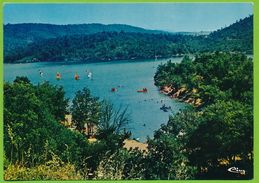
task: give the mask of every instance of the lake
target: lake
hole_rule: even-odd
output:
[[[48,80],[50,83],[63,86],[66,93],[66,97],[70,99],[70,103],[75,94],[75,92],[86,87],[90,89],[92,95],[100,98],[100,100],[105,99],[110,101],[117,108],[120,106],[127,107],[131,117],[131,122],[128,127],[132,133],[132,137],[144,142],[147,136],[153,137],[153,132],[159,128],[162,123],[167,123],[169,115],[177,113],[179,110],[184,108],[186,104],[173,100],[162,94],[160,94],[158,89],[154,84],[154,79],[153,79],[157,66],[162,63],[165,63],[169,59],[163,59],[159,60],[124,61],[120,61],[87,63],[79,63],[43,62],[19,64],[4,64],[4,80],[12,82],[16,76],[27,76],[33,84],[41,83]],[[159,109],[164,104],[171,107],[173,111],[165,112]],[[140,93],[136,91],[144,88],[148,88],[148,93]],[[57,72],[61,73],[62,78],[58,82],[56,79],[56,74]],[[180,62],[182,58],[176,57],[178,58],[171,58],[171,62]],[[78,73],[80,79],[76,81],[74,78],[75,73]],[[113,87],[119,89],[115,92],[110,92]],[[90,71],[92,74],[92,79],[87,78]],[[39,70],[43,72],[42,76],[40,75]]]

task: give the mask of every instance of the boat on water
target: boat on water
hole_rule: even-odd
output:
[[[117,88],[111,88],[111,92],[116,92],[117,90]]]
[[[79,75],[76,73],[74,77],[75,80],[79,80]]]
[[[140,92],[144,93],[147,93],[148,92],[147,88],[143,88],[142,90],[138,90],[136,91],[142,93]]]
[[[89,72],[87,76],[89,79],[92,79],[92,72]]]
[[[163,112],[168,112],[168,110],[171,110],[171,106],[165,106],[165,103],[161,108],[160,106],[160,110],[165,111]]]
[[[61,79],[61,75],[58,71],[56,74],[56,80],[60,80]]]
[[[43,77],[43,73],[39,68],[38,72],[39,70],[40,77]]]

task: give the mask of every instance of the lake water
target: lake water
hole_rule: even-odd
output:
[[[153,132],[159,128],[162,123],[167,123],[169,115],[176,113],[187,105],[179,102],[159,93],[158,89],[154,84],[154,79],[153,79],[157,66],[162,63],[164,63],[169,59],[165,59],[161,60],[122,61],[91,63],[83,63],[75,64],[44,62],[39,63],[13,64],[4,64],[4,80],[12,82],[16,76],[26,76],[35,84],[47,81],[53,84],[62,85],[66,93],[66,97],[71,100],[75,96],[75,92],[85,87],[88,87],[93,95],[111,102],[117,107],[121,106],[126,107],[127,105],[131,118],[131,122],[128,127],[132,133],[133,137],[138,139],[141,141],[145,141],[147,136],[153,137]],[[172,108],[172,112],[165,112],[159,109],[164,104]],[[144,87],[148,89],[148,93],[138,93],[137,90],[144,88]],[[62,79],[58,81],[56,79],[56,73],[61,72]],[[182,58],[171,58],[172,62],[180,62]],[[92,80],[87,77],[87,72],[92,71]],[[75,73],[78,73],[80,79],[76,81],[74,78]],[[112,87],[118,88],[118,92],[111,92]],[[45,74],[41,77],[39,73],[39,69]]]

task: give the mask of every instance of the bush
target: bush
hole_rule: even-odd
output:
[[[5,171],[4,175],[4,179],[7,180],[59,180],[80,180],[82,179],[81,175],[77,172],[74,165],[70,163],[65,163],[55,155],[53,155],[51,160],[41,165],[36,166],[31,168],[29,168],[17,163],[8,165]]]

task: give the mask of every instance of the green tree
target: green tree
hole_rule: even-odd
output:
[[[198,124],[198,119],[200,114],[197,113],[191,108],[180,112],[174,116],[170,116],[168,123],[166,125],[162,125],[160,129],[156,131],[154,135],[154,139],[150,139],[148,142],[148,151],[146,163],[146,169],[145,173],[146,179],[156,179],[173,180],[177,179],[181,180],[186,179],[194,179],[197,172],[197,167],[190,165],[188,157],[188,152],[186,148],[186,144],[189,139],[189,134],[197,128]]]
[[[65,119],[65,115],[68,111],[67,110],[68,106],[68,102],[69,100],[65,98],[65,93],[63,87],[58,86],[54,86],[48,83],[48,82],[44,82],[46,83],[40,84],[36,87],[36,94],[38,98],[42,101],[44,101],[44,103],[56,120],[60,121],[64,121]]]
[[[146,163],[146,179],[152,179],[173,180],[177,179],[178,180],[193,179],[196,172],[196,168],[194,166],[190,166],[189,163],[188,157],[186,153],[184,148],[184,144],[182,143],[180,138],[170,134],[159,134],[159,136],[155,137],[154,140],[150,140],[148,143],[148,155]]]
[[[88,157],[94,147],[90,147],[82,134],[66,129],[60,122],[58,117],[64,113],[58,114],[53,114],[51,110],[55,109],[56,102],[54,100],[43,97],[44,96],[49,97],[56,92],[55,91],[59,92],[58,88],[49,86],[47,90],[43,89],[40,87],[46,88],[45,84],[34,86],[32,84],[25,82],[16,82],[12,83],[4,83],[4,143],[6,159],[11,163],[18,162],[21,166],[32,167],[41,164],[51,159],[51,153],[53,153],[60,157],[65,162],[72,162],[77,168],[84,166],[82,162]],[[65,101],[65,99],[61,97],[60,101]]]
[[[100,119],[97,128],[97,138],[103,141],[109,148],[112,152],[116,151],[117,149],[122,147],[123,146],[123,142],[125,139],[130,137],[131,133],[127,130],[130,120],[130,116],[128,112],[127,111],[127,107],[124,108],[120,107],[117,109],[109,102],[105,100],[101,102]]]
[[[98,131],[99,137],[104,138],[108,135],[111,134],[119,135],[122,134],[126,133],[126,128],[128,127],[130,120],[130,116],[128,112],[127,111],[127,107],[123,109],[122,107],[119,107],[119,109],[115,109],[113,105],[109,102],[107,101],[103,101],[101,104],[101,111],[100,120],[98,126]]]
[[[222,178],[227,178],[226,172],[222,173],[220,169],[223,166],[221,161],[226,161],[229,167],[234,166],[241,165],[247,172],[245,177],[248,178],[252,176],[252,171],[253,143],[253,117],[251,107],[236,101],[219,101],[205,108],[200,117],[200,123],[196,130],[191,133],[187,147],[190,149],[190,162],[201,169],[207,168],[210,171],[214,172],[214,177],[211,173],[212,178],[216,178],[215,171],[218,170],[217,178],[221,178],[219,176],[223,176]]]
[[[100,114],[100,103],[98,102],[98,98],[96,97],[91,96],[90,91],[89,89],[85,88],[81,91],[77,92],[75,97],[72,102],[71,110],[72,114],[72,120],[75,125],[77,130],[84,134],[84,129],[86,124],[87,128],[87,134],[89,137],[92,133],[92,132],[94,125],[98,125]]]
[[[15,80],[14,79],[14,83],[30,83],[30,81],[27,77],[21,76],[17,76]]]

